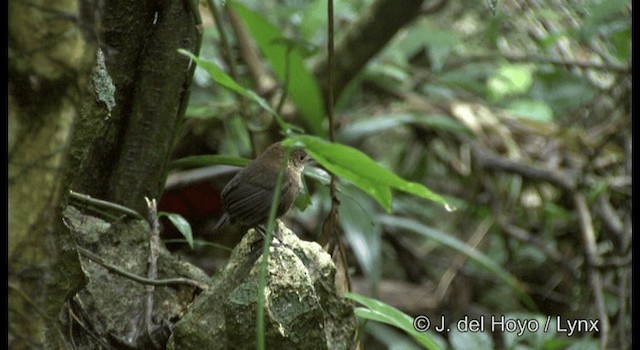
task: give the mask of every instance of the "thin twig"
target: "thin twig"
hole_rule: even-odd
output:
[[[102,200],[94,198],[88,195],[75,192],[70,190],[69,193],[69,197],[83,203],[106,209],[117,211],[133,217],[140,220],[144,220],[142,216],[134,210],[124,206],[115,203]]]
[[[336,128],[333,111],[334,101],[334,7],[333,0],[329,0],[327,11],[328,21],[327,64],[328,68],[327,115],[329,123],[329,138],[331,142],[335,142],[336,136]],[[352,291],[351,282],[349,274],[347,270],[348,265],[347,262],[346,250],[339,234],[339,211],[338,209],[340,202],[337,196],[337,177],[331,173],[330,191],[331,195],[331,208],[322,230],[327,230],[327,238],[329,242],[334,238],[339,250],[340,258],[343,262],[345,279],[347,283],[347,291]],[[332,244],[328,244],[330,255],[333,250]]]
[[[209,289],[207,285],[195,280],[184,278],[176,278],[153,280],[148,279],[129,272],[117,266],[105,262],[101,257],[82,247],[78,246],[76,248],[80,254],[105,268],[111,272],[121,276],[145,285],[163,286],[180,285],[187,285],[203,290]]]
[[[23,290],[17,285],[11,282],[8,282],[8,288],[10,292],[16,293],[22,298],[23,298],[27,305],[29,305],[30,309],[36,312],[43,319],[52,322],[51,317],[43,311],[37,302],[33,300],[30,296],[23,292]]]
[[[220,42],[222,46],[223,50],[223,54],[229,66],[229,71],[231,76],[235,81],[239,81],[239,76],[237,72],[237,67],[235,57],[233,56],[233,52],[226,33],[222,24],[223,20],[218,9],[215,4],[215,0],[207,0],[207,3],[214,18],[214,21],[220,37]]]
[[[328,76],[327,113],[329,124],[329,138],[331,142],[335,141],[335,130],[333,110],[334,100],[334,31],[333,0],[328,0],[328,34],[327,47],[328,53],[327,64]]]
[[[159,237],[160,230],[157,212],[157,205],[156,200],[145,197],[148,208],[148,218],[150,227],[149,234],[149,245],[150,249],[148,261],[149,265],[148,267],[147,278],[151,280],[157,280],[158,276],[157,260],[158,260],[160,240]],[[154,301],[155,285],[146,285],[146,292],[145,323],[147,335],[154,344],[155,348],[159,348],[158,344],[155,343],[155,337],[152,336],[153,332],[153,321],[152,317]]]
[[[230,6],[226,6],[227,15],[235,35],[236,41],[242,61],[246,64],[248,72],[256,87],[257,92],[261,96],[273,90],[277,85],[274,79],[268,74],[266,69],[263,65],[258,51],[251,39],[251,36],[244,24],[237,14],[232,10]]]
[[[91,330],[89,328],[80,318],[73,310],[73,305],[78,305],[81,311],[86,314],[86,311],[82,308],[81,303],[77,294],[74,298],[67,303],[67,312],[70,317],[69,321],[70,329],[70,339],[72,342],[72,346],[74,346],[74,350],[78,348],[74,341],[76,337],[72,333],[72,327],[73,323],[71,319],[72,319],[82,328],[84,329],[85,333],[106,349],[113,350],[115,348],[103,340]]]
[[[571,60],[532,54],[522,55],[524,54],[488,54],[484,55],[477,55],[467,56],[462,59],[453,61],[445,65],[445,69],[449,70],[457,68],[466,64],[475,63],[486,61],[494,61],[498,59],[504,59],[511,62],[521,62],[530,63],[549,64],[561,66],[569,68],[574,67],[582,69],[587,69],[608,71],[620,74],[627,74],[631,72],[631,68],[623,66],[609,64],[584,61]]]
[[[621,242],[624,235],[624,224],[609,201],[608,193],[604,193],[599,196],[597,204],[599,209],[597,212],[601,218],[606,227],[613,232],[617,239]]]
[[[277,113],[281,114],[287,97],[289,92],[290,76],[290,58],[292,47],[290,43],[285,43],[286,47],[285,58],[285,69],[283,83],[282,92],[278,103],[276,109]]]
[[[183,85],[183,92],[179,102],[178,115],[178,120],[183,121],[190,99],[191,87],[196,67],[195,63],[191,61],[186,74],[186,78]],[[198,0],[188,0],[187,2],[194,19],[196,34],[192,53],[196,56],[199,56],[204,29],[198,6]]]
[[[569,172],[556,169],[547,168],[540,166],[536,166],[515,160],[508,159],[487,150],[475,141],[467,140],[472,146],[474,157],[482,167],[487,169],[511,172],[524,176],[531,179],[547,181],[569,192],[573,192],[577,185],[577,181],[575,175]]]
[[[214,18],[214,21],[220,37],[220,42],[222,46],[223,55],[228,65],[231,77],[237,82],[240,82],[236,62],[236,58],[234,57],[232,49],[223,26],[223,20],[219,10],[216,6],[214,0],[207,0],[207,3]],[[239,99],[240,109],[241,113],[244,114],[246,107],[246,100],[244,96],[237,94],[237,98]]]
[[[448,289],[458,272],[463,266],[468,257],[463,254],[458,254],[453,260],[448,268],[442,276],[435,291],[435,299],[438,306],[444,299]],[[493,224],[493,219],[485,218],[478,226],[476,230],[472,235],[466,245],[474,249],[479,245]]]
[[[627,311],[630,296],[628,294],[629,288],[628,283],[629,269],[620,269],[617,274],[618,282],[618,292],[617,290],[619,304],[618,309],[619,311],[617,327],[619,330],[618,332],[620,336],[618,338],[620,342],[621,349],[627,349],[632,347],[628,343],[629,341],[626,336],[624,336],[627,323]]]
[[[578,213],[583,242],[587,259],[589,265],[588,274],[593,293],[595,305],[599,319],[601,323],[600,332],[600,346],[602,350],[607,348],[609,328],[609,321],[606,309],[603,288],[603,283],[601,273],[595,267],[602,263],[597,251],[596,239],[591,215],[584,195],[580,193],[574,193],[573,198],[574,204]]]

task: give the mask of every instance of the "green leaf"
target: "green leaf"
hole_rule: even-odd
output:
[[[323,135],[327,132],[321,127],[325,115],[324,103],[319,86],[315,78],[307,69],[304,64],[303,58],[299,51],[286,40],[284,35],[261,15],[247,8],[235,1],[230,1],[230,5],[236,11],[250,31],[252,36],[271,65],[278,78],[283,82],[288,75],[288,93],[313,133],[317,135]]]
[[[303,146],[313,159],[333,173],[351,182],[374,198],[390,213],[392,202],[391,187],[440,203],[450,210],[451,208],[443,198],[431,191],[424,185],[407,181],[380,165],[362,152],[351,147],[336,143],[332,143],[317,137],[305,135],[291,136],[282,143],[286,146]]]
[[[601,34],[606,31],[606,28],[613,23],[618,22],[631,23],[631,18],[627,14],[627,7],[632,6],[629,0],[609,0],[607,1],[596,1],[589,3],[586,9],[590,14],[583,22],[579,29],[581,38],[586,42],[590,41],[594,35]]]
[[[570,111],[584,104],[594,97],[595,92],[588,80],[589,79],[558,69],[552,69],[547,71],[540,70],[536,74],[534,83],[528,95],[532,98],[545,101],[555,111],[556,119],[560,119],[565,112]]]
[[[419,350],[423,348],[414,341],[412,337],[408,336],[407,334],[396,328],[379,322],[368,322],[364,325],[366,333],[384,346],[388,350]],[[444,340],[435,338],[439,340],[439,344],[445,345]]]
[[[244,167],[251,161],[244,158],[227,156],[217,155],[198,155],[196,156],[192,156],[186,157],[172,161],[169,165],[168,168],[172,170],[174,169],[195,168],[208,166],[215,165],[228,165]]]
[[[520,64],[503,64],[495,73],[495,75],[490,78],[487,83],[491,95],[495,100],[499,100],[506,96],[523,93],[527,91],[531,87],[533,80],[531,69],[528,66]]]
[[[395,114],[389,115],[382,115],[359,120],[345,127],[340,130],[340,139],[352,140],[364,137],[396,127],[408,124],[417,124],[426,126],[430,128],[443,130],[460,133],[465,133],[470,136],[470,131],[463,125],[459,122],[449,117],[433,115]]]
[[[449,335],[449,340],[451,345],[454,350],[464,350],[468,349],[485,350],[491,350],[495,349],[493,340],[489,334],[489,332],[475,332],[465,331],[463,332],[459,330],[454,326],[450,326],[451,331]]]
[[[338,198],[340,202],[340,213],[339,218],[340,224],[352,250],[367,279],[374,289],[380,279],[381,267],[381,228],[376,218],[376,212],[373,207],[373,202],[364,198],[365,194],[354,189],[353,186],[344,186],[338,194]]]
[[[557,336],[557,328],[555,316],[550,316],[549,328],[545,332],[544,328],[548,319],[544,315],[536,313],[518,312],[503,314],[505,324],[509,320],[514,320],[518,322],[522,325],[539,325],[537,331],[533,332],[526,328],[511,332],[501,332],[504,346],[513,349],[523,346],[529,346],[534,349],[548,349],[547,342],[553,339]],[[494,315],[497,319],[501,321],[498,315]],[[503,330],[500,326],[496,329]]]
[[[545,122],[550,122],[554,120],[553,111],[551,108],[546,102],[541,100],[527,99],[517,99],[509,103],[508,108],[513,114],[517,116],[522,117],[533,120]]]
[[[379,219],[382,224],[396,227],[417,233],[434,241],[444,246],[463,254],[480,265],[482,267],[495,275],[509,286],[520,300],[528,307],[533,310],[537,310],[537,306],[525,291],[519,280],[510,274],[499,265],[486,255],[467,245],[454,237],[436,229],[426,226],[414,220],[395,216],[386,215],[382,215]]]
[[[234,251],[233,250],[233,249],[224,245],[211,242],[203,240],[194,239],[193,241],[194,247],[198,248],[203,247],[212,247],[230,252]],[[162,241],[166,244],[169,243],[187,243],[189,242],[185,239],[167,239]]]
[[[166,216],[173,224],[178,230],[185,238],[191,249],[195,248],[194,247],[194,243],[193,236],[190,224],[185,218],[180,215],[176,213],[164,212],[159,212],[159,217]]]
[[[391,325],[396,327],[404,331],[413,337],[417,341],[428,349],[440,349],[433,336],[430,332],[421,333],[415,330],[413,325],[414,319],[394,307],[377,300],[354,293],[347,293],[342,295],[367,307],[365,308],[356,308],[355,312],[358,317],[367,319]]]
[[[619,30],[612,33],[611,36],[612,53],[620,60],[625,63],[629,61],[631,57],[631,48],[632,40],[630,23],[629,26],[624,27]]]
[[[178,49],[178,52],[189,57],[197,63],[202,68],[209,73],[213,80],[220,85],[226,88],[250,99],[257,103],[261,107],[273,115],[281,128],[288,134],[294,128],[283,120],[275,110],[271,107],[267,101],[252,91],[243,87],[235,81],[228,75],[218,67],[215,63],[201,59],[189,52],[183,49]]]

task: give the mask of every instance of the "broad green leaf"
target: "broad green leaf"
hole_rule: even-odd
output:
[[[233,250],[233,249],[224,245],[211,242],[204,240],[195,239],[193,240],[194,246],[195,248],[206,247],[212,247],[230,252],[234,251]],[[185,239],[167,239],[162,241],[165,243],[187,243],[189,242]]]
[[[570,111],[582,105],[594,97],[595,92],[591,85],[585,77],[581,77],[566,71],[555,69],[544,71],[540,70],[536,73],[534,83],[528,94],[531,98],[542,100],[548,103],[555,113],[556,120],[560,119],[565,112]]]
[[[619,29],[621,30],[616,31],[611,34],[611,44],[613,49],[612,52],[618,59],[625,63],[629,61],[631,57],[631,43],[632,45],[631,29],[630,22],[629,25]]]
[[[530,325],[533,327],[538,326],[537,331],[533,332],[528,328],[519,328],[515,331],[511,332],[501,332],[504,346],[507,348],[517,348],[523,345],[528,345],[535,349],[547,349],[546,342],[557,336],[556,328],[556,320],[555,316],[549,316],[549,324],[547,324],[547,317],[538,313],[516,312],[503,315],[497,315],[493,316],[500,322],[496,323],[498,332],[502,330],[501,321],[505,321],[505,326],[509,320],[519,322],[521,327]],[[544,327],[548,325],[548,329],[545,331]]]
[[[413,338],[401,330],[383,323],[375,322],[367,322],[364,326],[367,334],[375,339],[389,350],[418,350],[424,348],[413,340]],[[443,339],[436,338],[443,347],[447,344]]]
[[[415,124],[424,125],[434,129],[438,129],[455,132],[470,134],[469,130],[459,122],[449,117],[433,115],[392,114],[390,115],[382,115],[359,120],[345,127],[340,130],[340,138],[350,140],[357,139],[390,129],[396,127],[407,124]]]
[[[505,270],[490,258],[484,254],[467,245],[454,237],[436,229],[426,226],[414,220],[390,215],[381,215],[380,222],[384,225],[392,226],[414,232],[430,239],[440,244],[463,254],[506,283],[526,306],[533,310],[537,310],[537,306],[525,291],[519,280]]]
[[[373,207],[373,202],[362,198],[365,194],[354,189],[353,186],[344,186],[338,194],[338,198],[340,202],[340,211],[339,220],[351,248],[367,279],[375,289],[380,277],[381,268],[381,228],[376,218],[376,212]]]
[[[189,52],[183,49],[178,49],[178,52],[189,57],[197,63],[201,67],[207,71],[211,75],[212,79],[222,86],[252,100],[264,109],[273,115],[281,128],[288,134],[294,128],[290,125],[282,120],[278,113],[272,108],[267,101],[250,90],[243,87],[235,81],[228,75],[218,67],[215,63],[201,59]]]
[[[159,217],[166,216],[173,224],[178,230],[185,238],[191,249],[195,248],[194,247],[194,242],[191,227],[188,221],[183,217],[180,214],[167,212],[159,212]]]
[[[278,78],[282,81],[288,76],[288,93],[314,134],[322,136],[325,132],[321,125],[325,115],[324,104],[318,84],[315,78],[306,68],[301,53],[287,41],[279,29],[266,20],[263,16],[247,8],[235,1],[230,1],[230,5],[239,15],[249,30],[252,36],[271,65]]]
[[[421,333],[415,330],[413,324],[413,318],[402,312],[394,307],[377,300],[354,293],[347,293],[342,295],[367,307],[365,308],[355,308],[356,316],[380,322],[394,326],[404,331],[413,337],[417,341],[428,349],[440,349],[434,338],[429,332]]]
[[[397,189],[440,203],[449,209],[447,202],[440,196],[432,192],[424,185],[407,181],[380,165],[362,152],[351,147],[336,143],[329,142],[317,137],[305,135],[291,136],[282,143],[288,146],[303,146],[313,159],[333,173],[351,182],[377,200],[389,213],[392,199],[391,188]]]
[[[446,62],[451,53],[459,47],[463,45],[462,36],[458,31],[443,28],[432,23],[434,22],[424,18],[407,27],[407,28],[397,41],[388,46],[383,53],[386,59],[391,58],[392,61],[402,66],[410,66],[409,59],[418,52],[423,50],[427,47],[426,53],[429,57],[431,65],[431,69],[435,71],[440,71]],[[409,73],[413,70],[408,69]]]
[[[445,86],[459,87],[479,96],[484,96],[489,94],[489,90],[487,86],[487,81],[490,77],[494,76],[497,69],[493,63],[481,62],[467,64],[452,70],[444,70],[442,74],[439,76],[438,81],[447,85]],[[456,92],[453,96],[458,96]],[[426,84],[428,86],[434,84]]]
[[[484,350],[491,350],[495,349],[493,341],[488,330],[477,332],[473,332],[467,331],[463,332],[457,329],[455,325],[448,327],[451,331],[449,335],[449,342],[454,350],[465,350],[469,349]]]

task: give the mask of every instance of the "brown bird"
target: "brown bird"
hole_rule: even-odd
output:
[[[221,196],[224,214],[215,226],[214,231],[230,222],[236,224],[247,227],[256,227],[267,222],[279,171],[286,153],[286,149],[279,141],[268,147],[260,156],[252,161],[232,178],[222,191]],[[302,188],[301,174],[310,157],[302,148],[294,148],[291,152],[285,170],[276,217],[284,215],[290,208]]]

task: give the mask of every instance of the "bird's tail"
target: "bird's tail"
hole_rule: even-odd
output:
[[[221,228],[228,224],[230,220],[230,216],[226,213],[224,213],[220,219],[218,221],[213,229],[213,232],[216,232]]]

